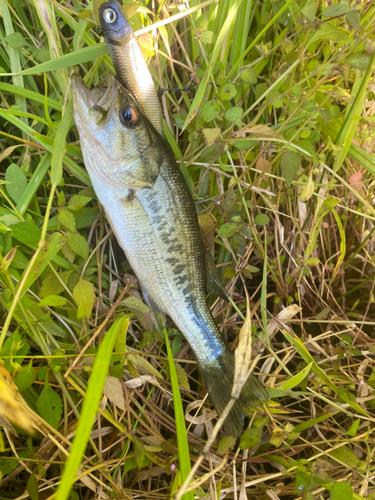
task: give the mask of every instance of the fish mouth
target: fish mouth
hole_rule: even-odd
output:
[[[109,74],[91,91],[78,73],[73,73],[71,77],[71,86],[75,102],[82,111],[89,112],[90,109],[94,108],[98,109],[99,108],[108,111],[110,107],[115,101],[118,89],[118,84],[114,77]]]

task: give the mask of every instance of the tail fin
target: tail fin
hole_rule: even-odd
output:
[[[227,404],[230,400],[234,376],[234,354],[228,349],[225,353],[217,358],[212,362],[204,366],[200,365],[201,372],[211,400],[218,415],[222,413]],[[225,429],[231,436],[238,437],[242,433],[244,420],[244,413],[241,406],[247,406],[251,403],[259,403],[268,399],[266,390],[255,376],[251,375],[243,388],[240,398],[234,405],[224,424]]]

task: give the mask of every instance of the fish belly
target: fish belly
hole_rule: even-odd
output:
[[[224,352],[225,346],[207,306],[205,296],[205,268],[202,255],[198,258],[202,248],[198,224],[195,228],[196,214],[185,213],[190,199],[172,190],[168,181],[161,173],[152,189],[145,189],[137,191],[128,188],[110,189],[100,180],[95,181],[92,175],[93,186],[107,215],[117,239],[138,279],[144,292],[151,297],[159,309],[169,315],[187,339],[197,357],[200,364],[205,364],[212,361]]]

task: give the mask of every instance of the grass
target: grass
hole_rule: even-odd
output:
[[[344,500],[375,497],[374,449],[374,240],[375,106],[374,55],[375,8],[371,3],[225,1],[183,4],[149,3],[131,18],[136,32],[150,32],[158,39],[148,65],[158,89],[175,89],[160,92],[165,117],[164,132],[195,198],[202,233],[233,302],[227,303],[210,296],[213,314],[232,346],[236,348],[246,309],[245,285],[250,297],[254,369],[268,389],[272,401],[263,409],[253,408],[239,442],[223,434],[211,435],[216,421],[190,348],[171,323],[167,324],[168,339],[152,329],[152,317],[142,298],[138,283],[117,244],[95,196],[83,164],[73,117],[68,78],[74,66],[94,84],[112,67],[96,26],[91,4],[0,0],[0,161],[0,301],[2,312],[0,340],[0,414],[0,499],[29,498],[109,499],[226,498],[328,498]],[[214,441],[206,454],[205,444]]]

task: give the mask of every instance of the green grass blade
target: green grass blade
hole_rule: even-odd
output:
[[[46,72],[59,70],[63,68],[71,67],[96,60],[107,55],[108,54],[105,42],[80,49],[76,51],[65,54],[59,58],[48,61],[27,69],[18,74],[22,75],[34,75]]]
[[[43,157],[33,174],[28,184],[26,189],[16,207],[18,211],[21,215],[24,215],[30,203],[35,195],[47,172],[50,166],[51,162],[51,155],[47,152]]]
[[[168,364],[172,387],[177,437],[181,484],[183,484],[191,469],[190,457],[184,414],[177,376],[175,365],[172,352],[166,330],[164,330],[168,359]],[[183,500],[194,500],[194,495],[192,491],[189,491],[183,496]]]
[[[14,34],[14,30],[11,18],[9,9],[7,4],[4,0],[0,0],[0,8],[7,36]],[[21,72],[20,51],[8,45],[7,49],[10,61],[10,65],[12,73],[16,74]],[[20,109],[25,112],[27,111],[26,102],[24,96],[16,95],[16,102]],[[14,76],[13,80],[14,84],[20,87],[24,87],[24,81],[22,76]],[[27,118],[23,116],[23,121],[27,124]]]
[[[2,82],[0,82],[0,91],[7,92],[14,95],[18,95],[23,97],[26,99],[36,102],[36,103],[44,105],[45,101],[45,97],[42,95],[33,91],[14,85]],[[48,97],[47,100],[47,105],[53,109],[58,110],[56,111],[61,111],[62,107],[60,103],[57,101]]]
[[[54,146],[54,139],[35,132],[31,127],[24,123],[16,116],[0,108],[0,115],[6,120],[12,123],[22,131],[26,132],[31,137],[48,152],[52,153]],[[63,155],[63,164],[77,177],[88,186],[91,186],[91,182],[88,173],[73,160],[66,155]],[[71,154],[80,157],[80,155],[75,149],[70,151]],[[66,145],[68,152],[69,150],[69,145]]]
[[[220,50],[224,42],[226,36],[232,25],[232,24],[242,0],[237,0],[230,9],[226,20],[218,35],[207,70],[200,84],[184,124],[183,131],[193,119],[197,113],[202,101],[215,63],[219,55]]]
[[[67,105],[58,129],[56,134],[55,145],[52,152],[51,165],[51,182],[56,185],[60,183],[62,176],[62,168],[63,160],[65,149],[65,143],[66,137],[68,133],[73,116],[73,103],[72,98]]]
[[[114,323],[104,338],[99,348],[90,378],[85,399],[82,407],[82,411],[70,454],[65,466],[63,473],[57,492],[55,500],[67,500],[73,484],[87,444],[89,439],[92,424],[96,415],[110,363],[113,347],[124,318],[121,318]]]
[[[359,78],[353,88],[353,100],[351,104],[347,109],[344,121],[335,142],[341,149],[340,153],[337,158],[334,166],[334,170],[337,171],[342,165],[349,151],[354,136],[357,130],[364,102],[367,95],[367,85],[373,74],[373,68],[375,57],[375,51],[371,57],[367,70],[360,79]]]

